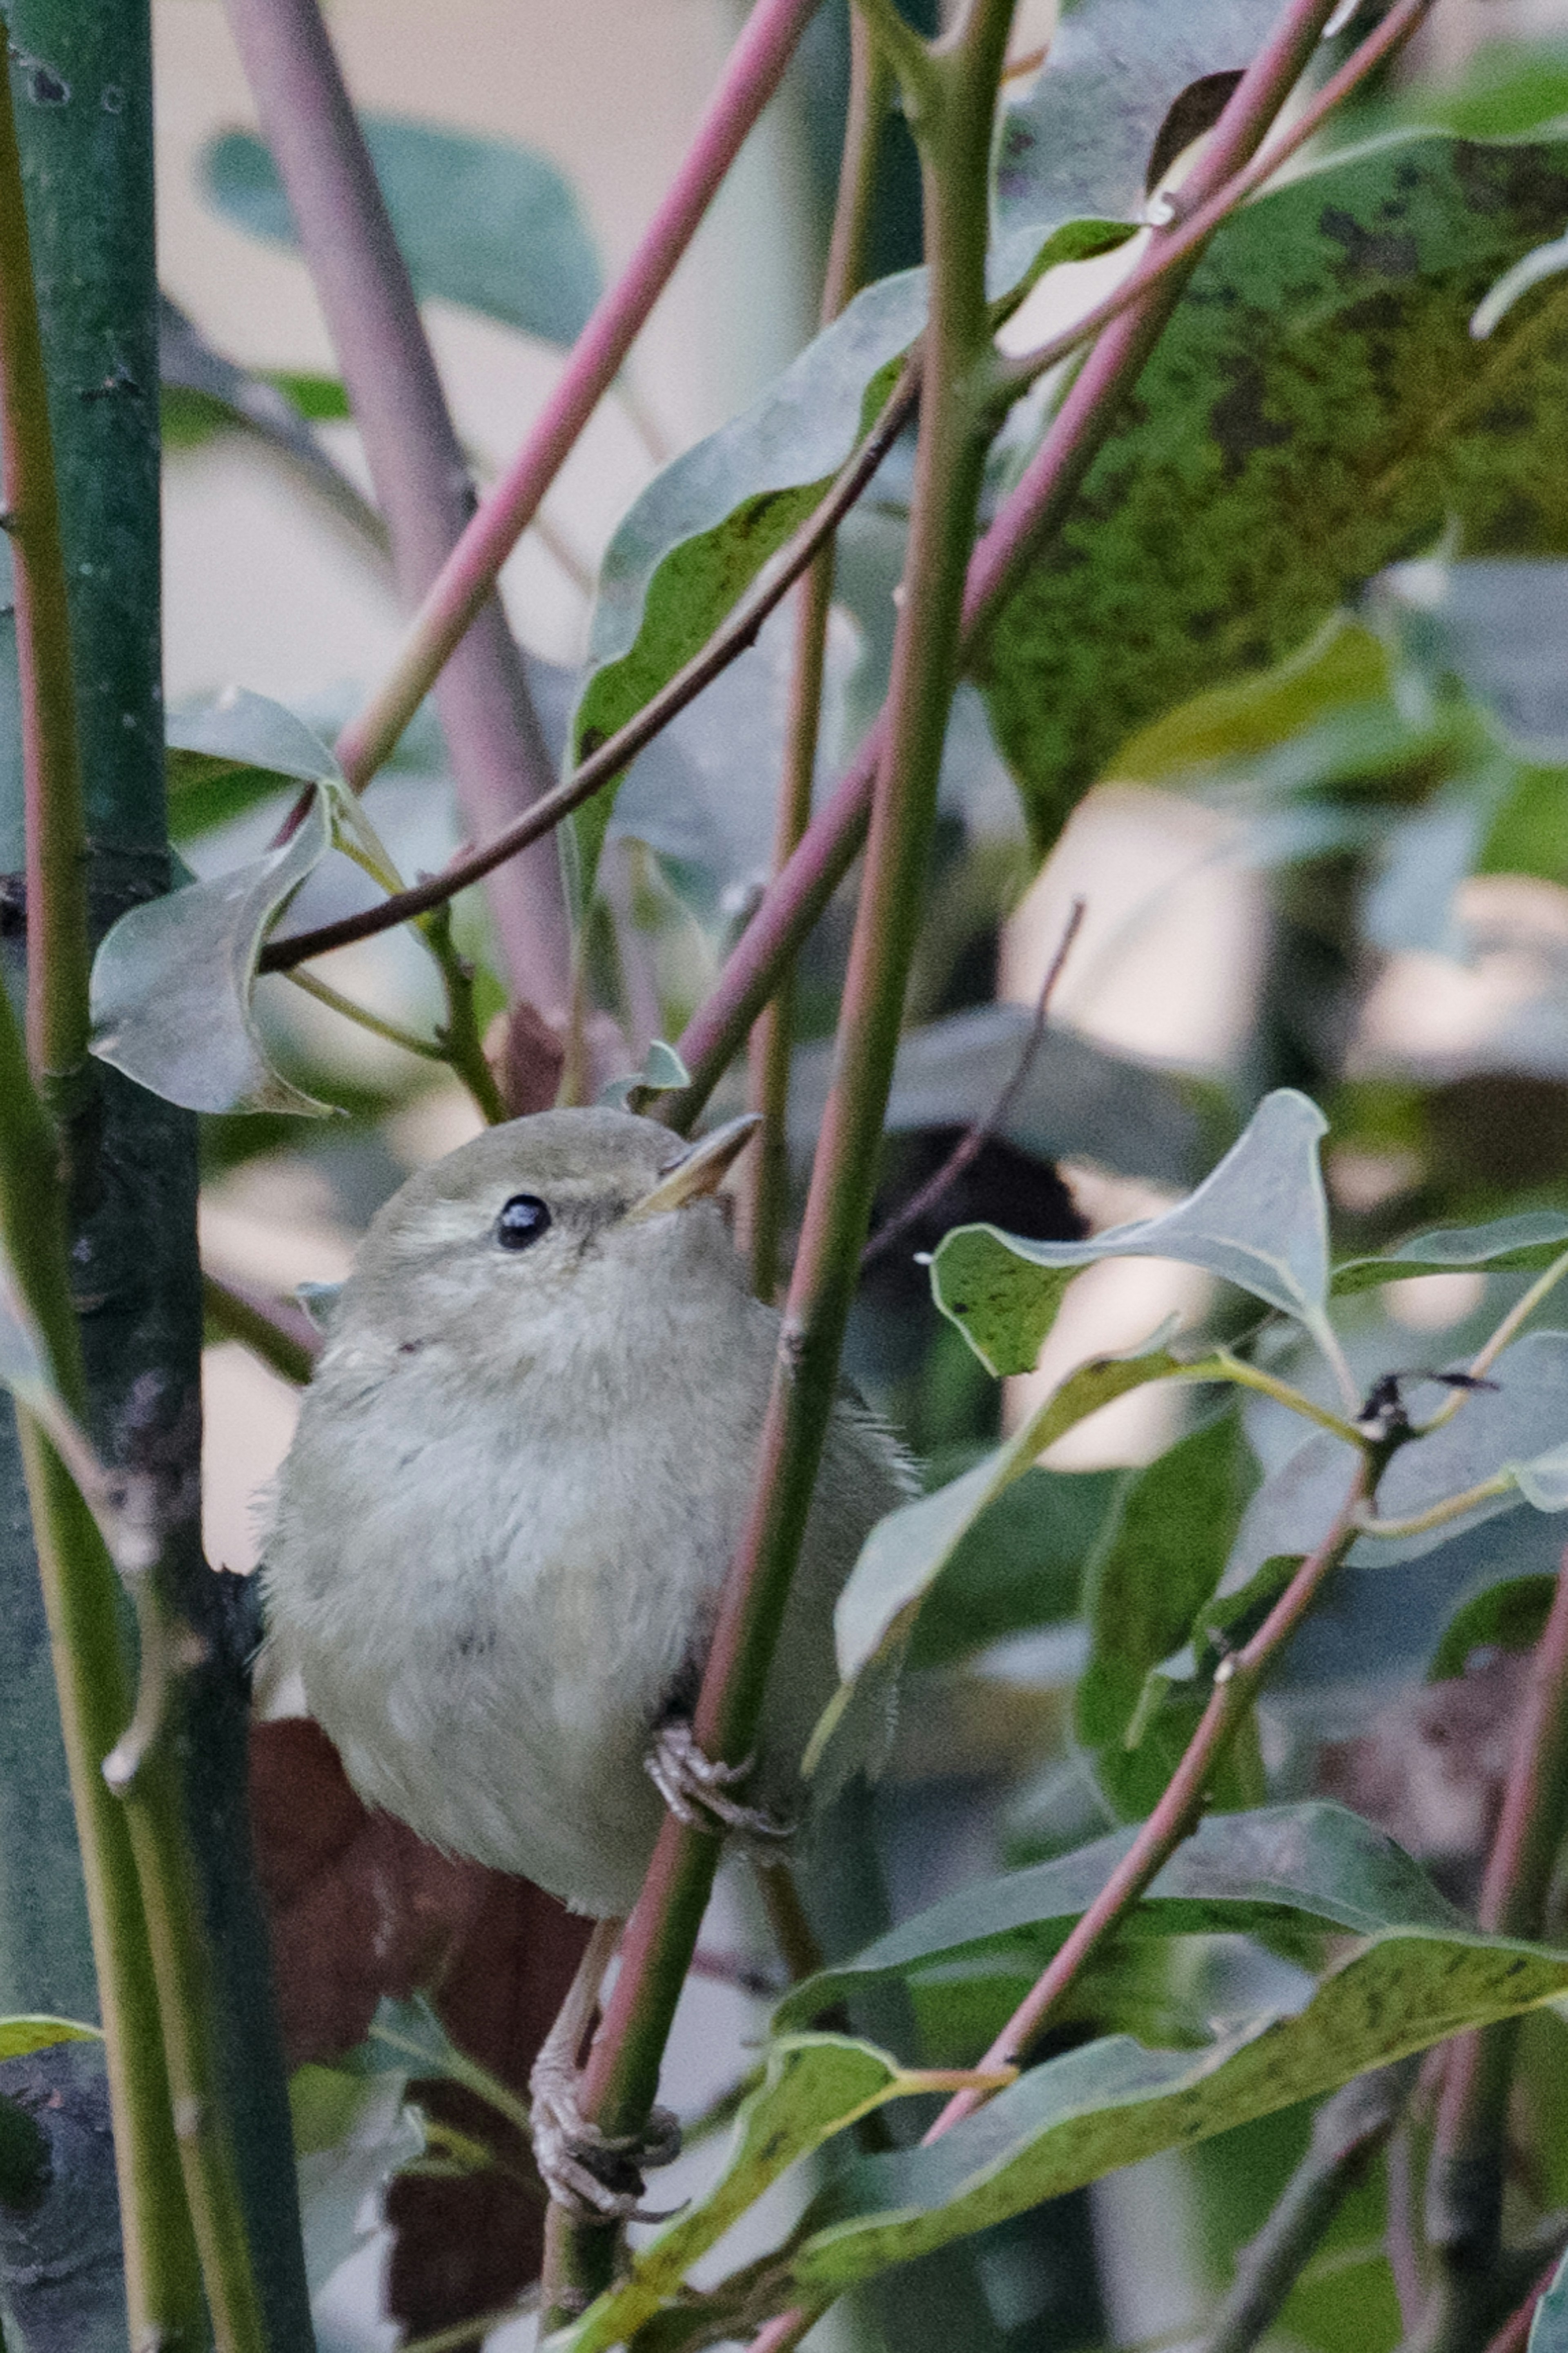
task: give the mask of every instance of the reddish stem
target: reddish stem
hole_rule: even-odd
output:
[[[473,516],[424,598],[390,676],[338,741],[337,754],[346,775],[360,784],[383,764],[498,579],[500,572],[617,372],[755,122],[774,91],[817,0],[758,0],[675,179],[621,280],[602,298],[571,353],[566,367],[518,456]]]
[[[469,524],[473,492],[408,275],[318,0],[226,0],[230,26],[285,189],[359,426],[378,501],[388,524],[398,588],[411,605],[426,592]],[[483,593],[471,606],[472,628],[438,680],[438,703],[467,827],[479,839],[494,834],[553,787],[553,765],[532,706],[521,657],[497,596]],[[490,899],[508,976],[515,993],[550,1010],[563,1008],[569,988],[570,943],[558,860],[552,845],[541,842],[490,882]],[[344,771],[357,786],[368,780],[345,759]]]

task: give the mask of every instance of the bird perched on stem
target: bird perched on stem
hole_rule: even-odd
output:
[[[544,1112],[492,1129],[410,1179],[374,1218],[340,1296],[275,1493],[263,1575],[270,1635],[302,1672],[307,1697],[359,1793],[445,1850],[531,1878],[580,1911],[617,1921],[634,1903],[667,1802],[686,1818],[764,1838],[799,1812],[802,1749],[836,1684],[832,1606],[870,1527],[910,1492],[905,1464],[885,1430],[847,1395],[836,1411],[742,1805],[736,1771],[701,1757],[689,1726],[724,1577],[743,1527],[781,1331],[778,1314],[752,1296],[715,1191],[757,1124],[739,1119],[692,1145],[650,1120],[595,1108]],[[541,2166],[557,2191],[604,2212],[628,2209],[574,2115],[568,2082],[597,1984],[569,2005],[536,2085]],[[606,1931],[590,1951],[601,1974],[615,1943]]]

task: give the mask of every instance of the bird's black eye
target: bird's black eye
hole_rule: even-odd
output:
[[[541,1238],[551,1226],[552,1219],[548,1205],[539,1197],[529,1194],[518,1194],[506,1202],[498,1217],[495,1231],[496,1240],[501,1248],[513,1251],[524,1250]]]

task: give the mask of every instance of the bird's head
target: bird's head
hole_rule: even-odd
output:
[[[333,1330],[369,1323],[405,1347],[462,1331],[480,1346],[486,1333],[522,1335],[561,1317],[580,1342],[584,1322],[608,1334],[652,1295],[711,1281],[734,1283],[740,1271],[715,1193],[759,1124],[753,1115],[733,1120],[691,1144],[657,1122],[605,1108],[544,1111],[493,1128],[416,1175],[376,1214],[364,1239]]]

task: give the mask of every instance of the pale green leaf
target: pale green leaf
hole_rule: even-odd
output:
[[[397,887],[395,871],[358,805],[331,774],[318,777],[310,807],[291,839],[233,871],[195,882],[132,909],[111,928],[97,952],[91,977],[92,1052],[155,1093],[192,1110],[214,1113],[275,1111],[325,1116],[331,1109],[295,1087],[271,1063],[252,1016],[251,1000],[263,944],[277,917],[331,847],[342,848],[387,888]]]
[[[886,2053],[844,2036],[803,2034],[770,2045],[763,2081],[739,2110],[726,2168],[711,2191],[634,2254],[628,2275],[568,2329],[550,2337],[551,2353],[599,2353],[629,2341],[634,2332],[665,2306],[678,2298],[693,2264],[763,2194],[785,2169],[850,2124],[889,2100],[937,2088],[944,2079],[902,2068]]]
[[[1322,1981],[1303,2010],[1249,2027],[1198,2053],[1149,2051],[1122,2036],[1100,2041],[1037,2066],[929,2148],[862,2160],[816,2200],[794,2263],[794,2285],[810,2302],[1160,2151],[1193,2142],[1335,2088],[1353,2076],[1461,2031],[1540,2006],[1568,1992],[1568,1957],[1508,1940],[1413,1929],[1373,1936]]]
[[[1008,1236],[989,1226],[964,1227],[946,1238],[935,1256],[932,1272],[935,1299],[994,1372],[1006,1374],[1032,1370],[1068,1283],[1082,1268],[1109,1257],[1135,1256],[1174,1260],[1203,1267],[1301,1321],[1316,1338],[1331,1343],[1324,1310],[1328,1271],[1327,1215],[1317,1147],[1327,1124],[1315,1103],[1291,1089],[1268,1095],[1241,1137],[1202,1185],[1184,1200],[1158,1216],[1109,1229],[1083,1242],[1049,1242]]]
[[[1194,1833],[1165,1864],[1118,1930],[1121,1937],[1258,1932],[1290,1915],[1361,1936],[1396,1927],[1459,1928],[1464,1922],[1415,1862],[1382,1832],[1337,1804],[1315,1801],[1206,1815]],[[1059,1857],[971,1885],[900,1925],[855,1956],[790,1989],[774,2010],[774,2027],[795,2027],[889,1978],[916,1979],[927,1973],[1004,1965],[1031,1979],[1039,1974],[1126,1856],[1138,1832],[1128,1827]]]
[[[1479,1226],[1434,1229],[1414,1236],[1381,1256],[1349,1261],[1334,1270],[1331,1286],[1335,1294],[1357,1292],[1382,1283],[1433,1273],[1465,1271],[1539,1271],[1568,1250],[1568,1216],[1546,1209],[1504,1217]]]
[[[366,115],[362,125],[400,248],[419,298],[449,300],[526,332],[565,346],[576,339],[599,296],[600,274],[591,238],[571,185],[554,165],[538,153],[507,142],[394,116]],[[248,132],[221,134],[205,148],[199,167],[205,192],[224,215],[253,236],[292,246],[299,242],[288,199],[267,147]]]

